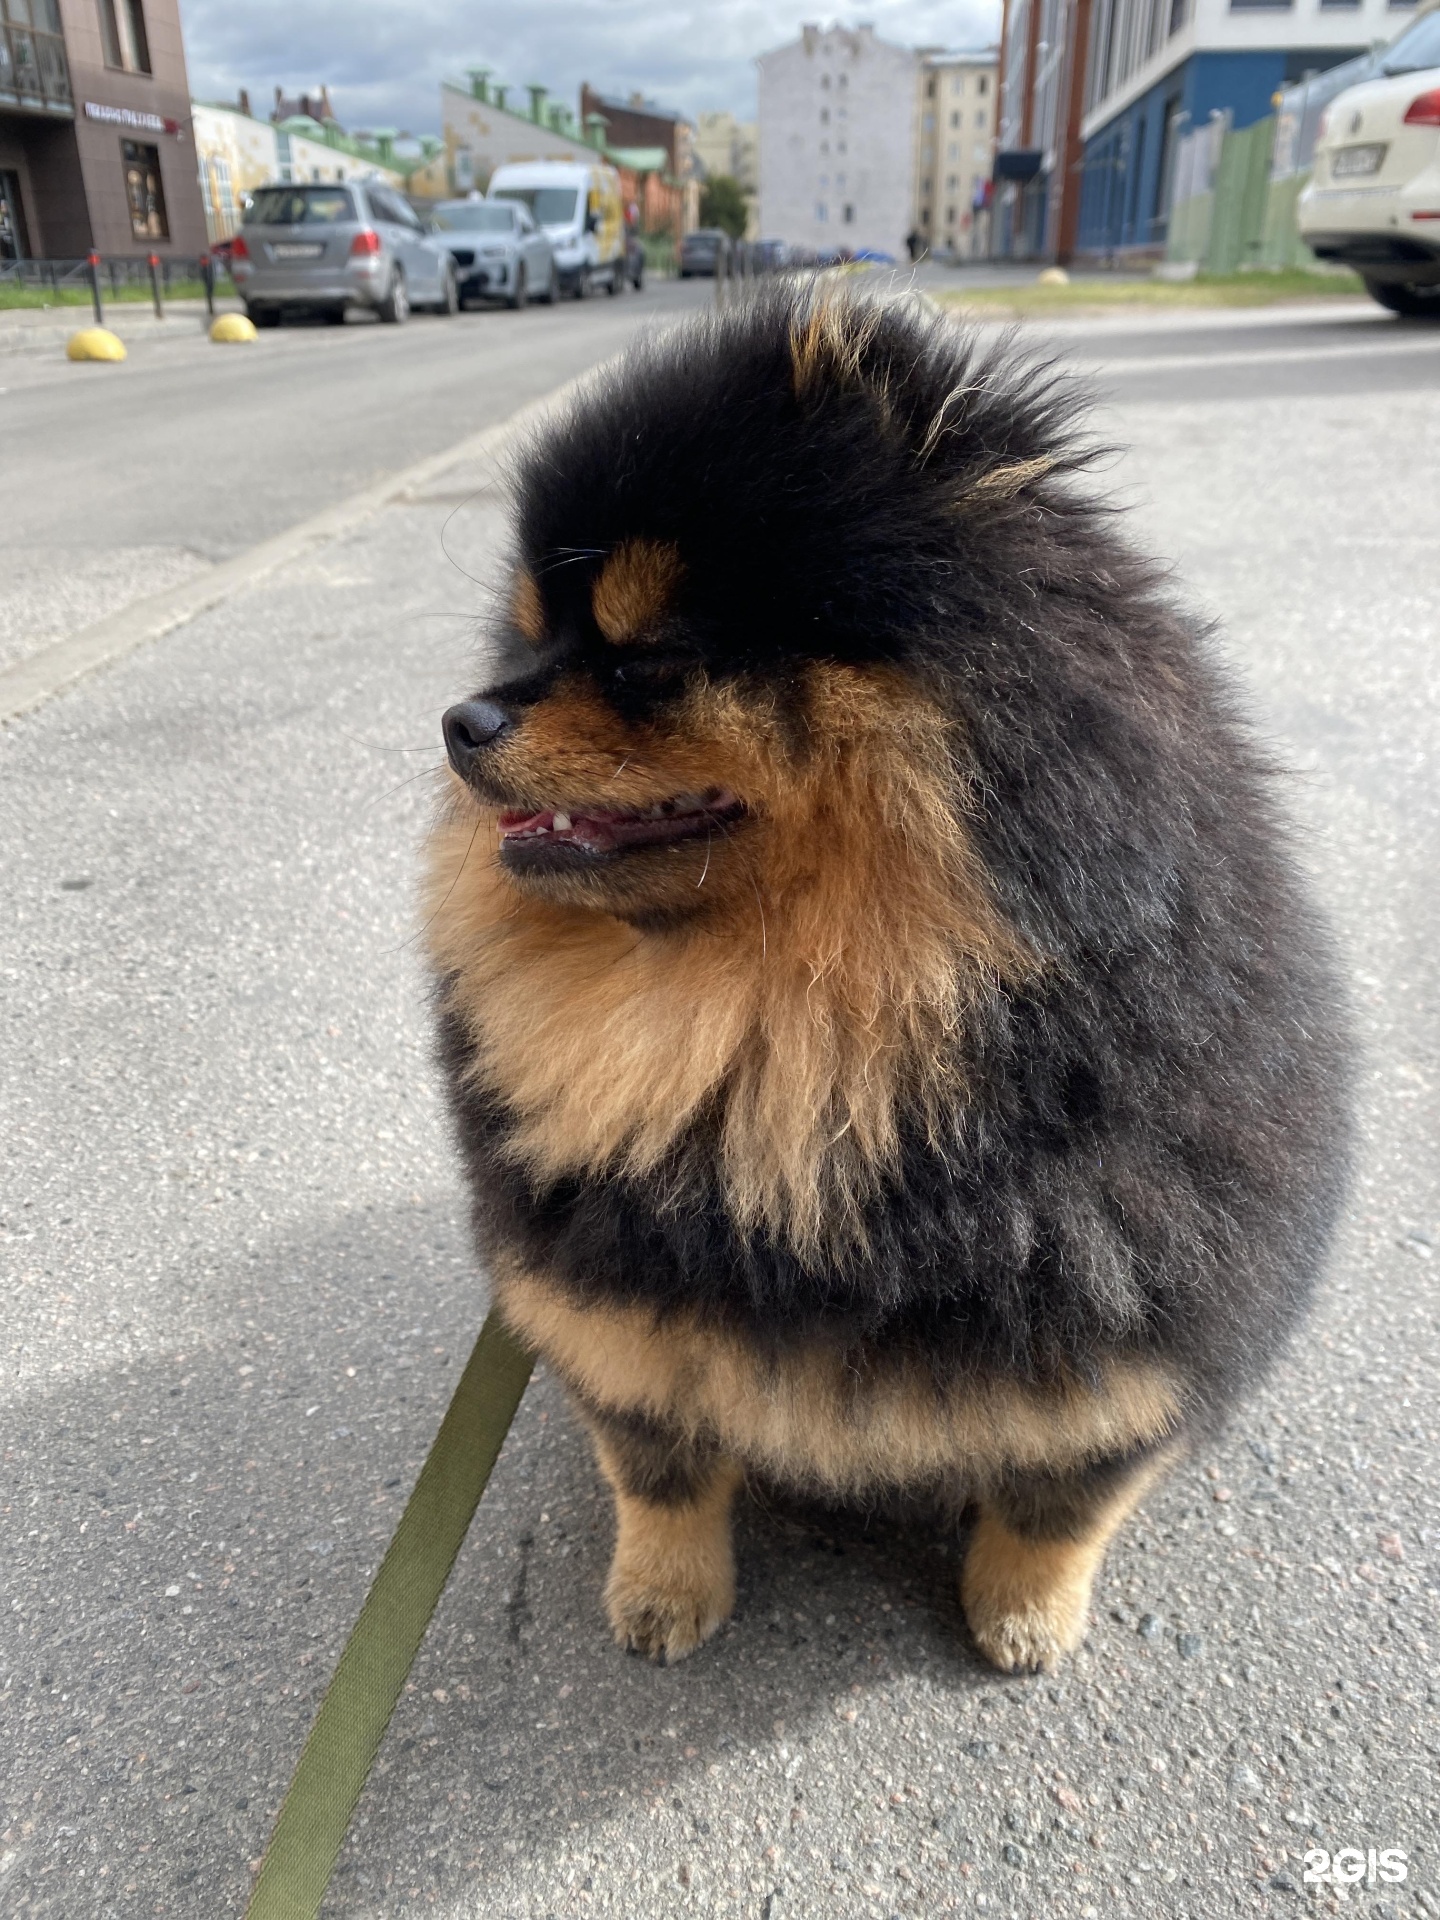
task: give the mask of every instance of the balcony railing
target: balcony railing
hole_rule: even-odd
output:
[[[14,14],[20,10],[15,0],[0,0],[0,10],[10,12],[10,21],[0,20],[0,104],[13,105],[41,111],[73,115],[73,98],[64,41],[61,33],[14,23]],[[35,10],[43,15],[51,10],[40,0]]]

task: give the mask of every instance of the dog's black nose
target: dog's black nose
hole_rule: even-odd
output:
[[[468,776],[479,753],[502,736],[512,726],[511,717],[503,707],[493,700],[475,699],[455,705],[443,715],[442,727],[449,761],[456,772],[463,777]]]

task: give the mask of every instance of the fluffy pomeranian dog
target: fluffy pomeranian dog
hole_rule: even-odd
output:
[[[959,1594],[975,1642],[1003,1670],[1048,1669],[1082,1641],[1104,1548],[1145,1491],[1272,1361],[1309,1295],[1343,1193],[1348,1047],[1329,949],[1287,854],[1265,764],[1205,643],[1082,481],[1074,398],[1063,384],[922,309],[788,285],[635,349],[529,446],[519,470],[515,556],[483,690],[445,714],[449,790],[428,848],[429,928],[442,1046],[483,1256],[508,1323],[569,1386],[613,1494],[619,1523],[606,1607],[621,1644],[672,1661],[712,1635],[735,1603],[730,1507],[744,1478],[860,1503],[900,1490],[975,1509]]]

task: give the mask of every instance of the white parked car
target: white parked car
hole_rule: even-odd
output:
[[[1368,291],[1382,306],[1405,316],[1440,318],[1440,7],[1432,7],[1411,24],[1380,57],[1376,76],[1339,94],[1325,109],[1316,145],[1312,178],[1299,200],[1299,232],[1318,258],[1348,265],[1364,278]]]
[[[461,300],[484,298],[504,300],[511,308],[522,309],[530,298],[553,304],[559,283],[552,246],[523,205],[506,202],[487,202],[477,195],[466,199],[440,202],[433,210],[431,231],[454,259]]]

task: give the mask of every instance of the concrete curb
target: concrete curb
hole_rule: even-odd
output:
[[[381,508],[466,460],[491,454],[564,399],[590,375],[582,374],[522,407],[502,421],[408,467],[196,577],[130,605],[0,672],[0,725],[14,721],[87,676],[185,624],[318,545],[342,536]]]
[[[93,311],[88,304],[71,308],[9,310],[0,313],[0,356],[62,348],[74,332],[93,324]],[[202,301],[171,304],[163,320],[156,320],[152,310],[138,303],[107,302],[105,323],[123,339],[152,340],[202,337],[209,319]],[[216,312],[241,310],[235,303],[217,301]],[[31,312],[41,316],[31,321]]]

